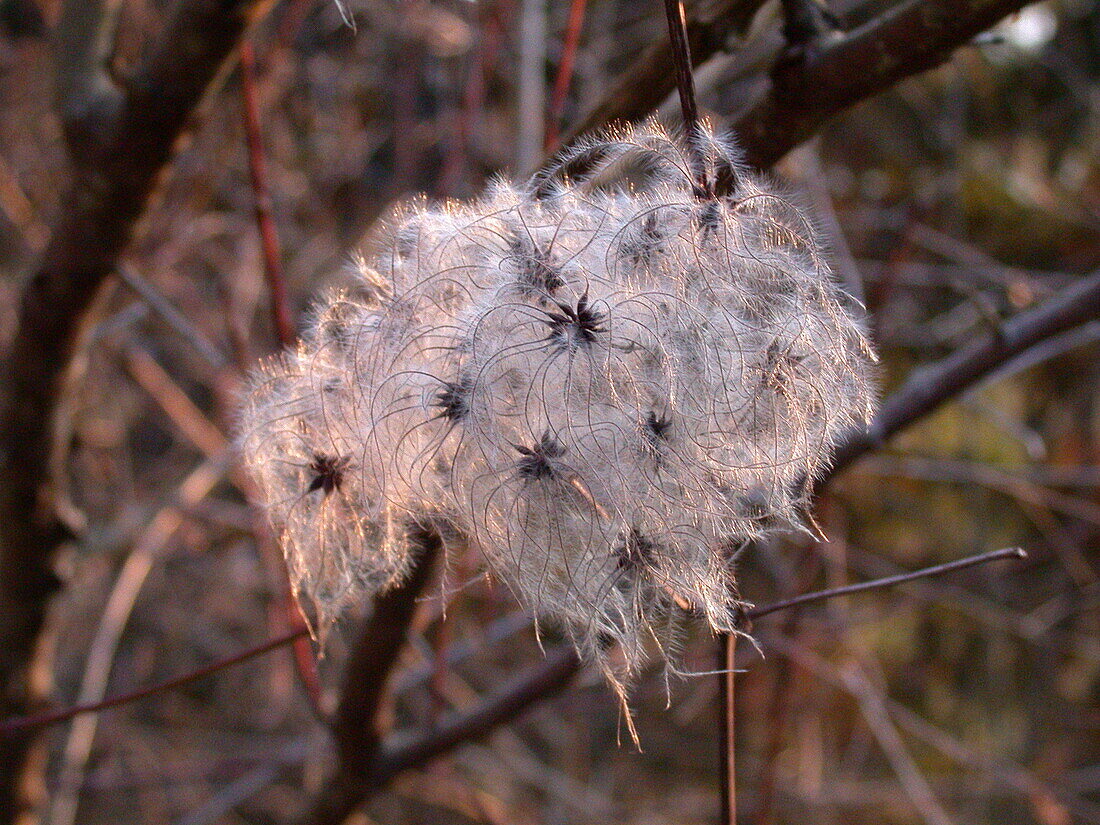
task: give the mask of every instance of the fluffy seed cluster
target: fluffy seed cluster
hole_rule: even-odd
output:
[[[301,345],[267,367],[254,382],[244,417],[243,452],[283,543],[293,580],[325,625],[346,603],[397,582],[410,564],[409,524],[430,519],[444,521],[478,551],[488,569],[508,583],[539,618],[557,620],[579,647],[607,664],[606,650],[617,647],[615,678],[629,678],[653,642],[666,649],[687,614],[702,616],[714,630],[732,630],[737,601],[731,556],[745,541],[799,522],[808,484],[826,465],[838,436],[866,421],[872,403],[870,351],[853,308],[834,284],[806,219],[770,186],[741,168],[729,144],[706,134],[694,150],[652,125],[606,135],[561,157],[556,168],[521,187],[498,182],[476,203],[410,207],[389,230],[382,254],[360,268],[360,289],[323,300]],[[703,195],[720,178],[733,182],[720,197]]]

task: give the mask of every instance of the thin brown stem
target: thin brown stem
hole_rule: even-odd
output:
[[[699,117],[685,13],[682,0],[663,0],[669,32],[669,38],[686,139],[692,154],[698,197],[708,197],[712,195],[712,187],[706,176],[699,148],[700,130]]]
[[[568,131],[562,142],[567,146],[581,136],[615,122],[637,122],[648,116],[668,95],[675,87],[675,69],[669,41],[663,38],[655,42],[612,83],[607,94]],[[745,33],[762,0],[715,0],[707,3],[694,3],[685,24],[692,62],[696,67],[720,50],[731,36]]]
[[[10,718],[0,721],[0,739],[31,730],[64,722],[81,714],[97,712],[135,702],[154,695],[176,689],[208,677],[218,672],[293,643],[308,633],[307,629],[301,628],[239,653],[187,673],[142,689],[122,694],[97,702],[74,705],[66,708],[37,715]]]
[[[735,703],[735,667],[737,635],[733,632],[719,636],[719,672],[721,705],[720,710],[721,723],[720,750],[721,825],[736,825],[736,784],[735,734],[736,728]]]
[[[834,598],[872,590],[886,588],[919,579],[941,575],[994,561],[1012,558],[1023,559],[1027,557],[1026,552],[1020,548],[1007,548],[981,554],[915,571],[874,580],[805,594],[789,599],[745,611],[746,617],[752,619],[763,617],[772,613]]]
[[[664,0],[664,4],[669,32],[669,39],[675,71],[675,79],[680,101],[684,126],[691,131],[697,129],[699,120],[690,50],[686,28],[686,17],[682,0]]]

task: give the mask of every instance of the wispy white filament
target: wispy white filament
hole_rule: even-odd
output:
[[[826,467],[836,440],[871,414],[871,354],[853,307],[834,284],[806,218],[772,187],[741,168],[729,144],[709,136],[703,142],[707,177],[729,172],[736,183],[729,195],[701,199],[684,144],[651,125],[604,136],[562,157],[558,169],[520,188],[498,182],[476,203],[410,207],[389,231],[382,255],[362,270],[361,295],[337,294],[322,302],[301,345],[261,371],[246,406],[243,451],[282,541],[296,589],[311,601],[322,626],[350,602],[399,581],[409,564],[408,524],[430,518],[449,522],[540,619],[559,621],[584,654],[619,649],[615,678],[629,678],[653,642],[665,649],[686,613],[701,615],[714,630],[732,631],[737,599],[730,554],[748,539],[798,524],[810,481]],[[567,176],[584,161],[584,178]]]

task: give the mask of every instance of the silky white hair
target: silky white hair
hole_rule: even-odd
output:
[[[871,353],[856,306],[833,282],[812,226],[774,186],[744,169],[731,143],[703,131],[692,146],[651,124],[604,134],[560,156],[555,166],[521,187],[497,181],[476,202],[409,206],[390,227],[375,261],[359,263],[361,288],[322,299],[301,344],[257,372],[245,410],[241,449],[284,548],[296,593],[309,599],[322,628],[348,604],[399,582],[410,565],[409,524],[443,519],[477,551],[487,569],[509,584],[539,620],[555,620],[583,653],[598,660],[617,684],[628,682],[654,645],[667,653],[688,615],[701,616],[714,631],[734,632],[738,601],[731,554],[748,540],[800,524],[810,484],[826,467],[838,438],[868,421],[874,401]]]

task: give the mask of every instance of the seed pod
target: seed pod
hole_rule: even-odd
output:
[[[716,632],[734,630],[737,599],[729,548],[779,528],[799,525],[803,490],[828,464],[833,446],[847,430],[864,425],[872,407],[871,354],[855,306],[832,280],[809,222],[774,186],[740,167],[734,147],[710,134],[701,139],[703,174],[714,180],[732,166],[735,192],[702,199],[685,143],[650,125],[607,134],[561,156],[557,167],[523,188],[496,183],[474,203],[410,207],[391,228],[369,275],[370,306],[334,296],[320,309],[300,351],[269,368],[270,380],[257,382],[246,415],[245,450],[284,542],[295,581],[327,620],[349,600],[398,579],[408,562],[400,525],[427,516],[448,520],[539,619],[561,623],[582,652],[598,658],[619,685],[629,680],[653,645],[668,652],[686,618],[700,615]],[[331,498],[353,511],[337,541],[303,527]],[[613,668],[604,653],[612,642],[621,649]],[[328,542],[322,554],[308,542]]]

